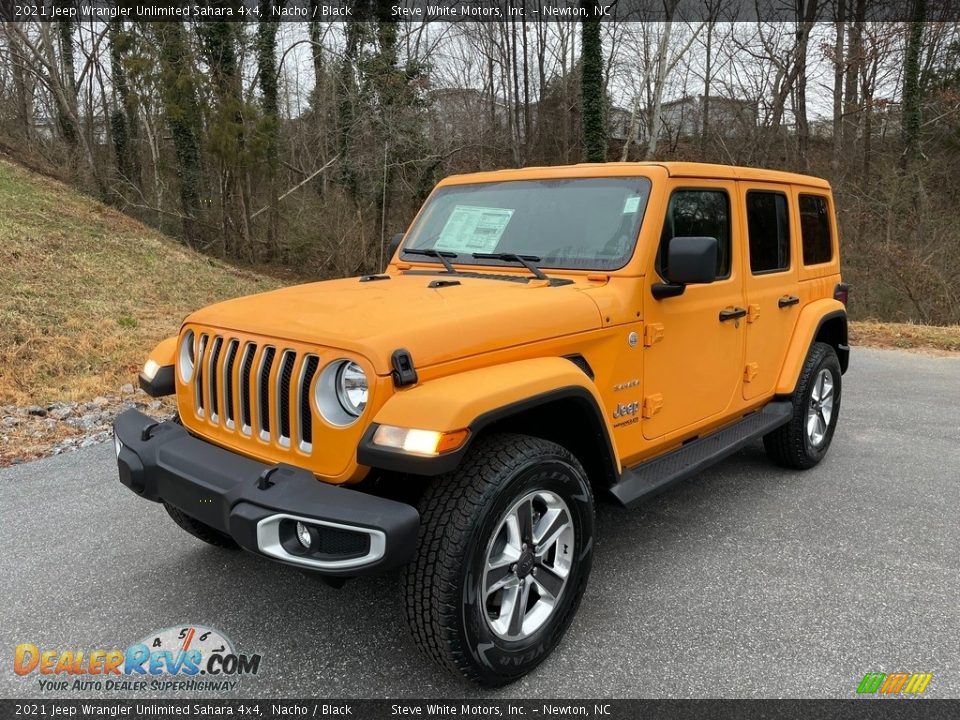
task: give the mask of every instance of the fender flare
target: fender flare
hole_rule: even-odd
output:
[[[825,322],[842,317],[843,331],[837,354],[850,351],[847,345],[847,315],[845,306],[839,301],[831,299],[822,299],[811,303],[802,310],[788,348],[775,389],[776,396],[792,395],[810,347],[817,337]],[[842,371],[847,369],[847,355],[841,358]]]
[[[358,447],[357,458],[359,464],[390,471],[433,476],[454,470],[482,431],[497,423],[539,407],[558,402],[574,403],[586,418],[585,433],[592,433],[604,456],[607,474],[619,477],[620,467],[611,428],[602,411],[602,401],[592,380],[568,358],[548,357],[517,361],[446,376],[397,392],[382,406],[365,432]],[[374,445],[373,438],[378,426],[385,425],[440,431],[471,430],[466,443],[456,450],[436,456],[420,456]]]
[[[160,397],[175,394],[175,381],[174,370],[177,348],[178,336],[171,336],[159,342],[149,354],[142,370],[139,374],[139,385],[150,397]],[[151,378],[145,372],[150,361],[156,365],[156,370]]]

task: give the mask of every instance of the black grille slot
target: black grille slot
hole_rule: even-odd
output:
[[[196,355],[195,366],[195,387],[194,389],[198,414],[203,417],[206,405],[205,401],[204,370],[205,352],[208,339],[208,335],[201,335],[198,341],[198,351]]]
[[[269,378],[276,351],[274,347],[266,347],[263,356],[258,381],[259,397],[259,405],[258,409],[260,428],[262,434],[269,435],[271,428],[270,423],[269,400]]]
[[[224,376],[225,416],[228,423],[234,422],[233,379],[233,370],[239,343],[237,340],[231,340],[228,345],[224,362]]]
[[[318,526],[316,535],[315,552],[323,555],[336,556],[363,556],[369,552],[370,544],[370,535],[327,526]]]
[[[251,379],[253,360],[257,347],[255,344],[247,344],[240,371],[241,415],[241,421],[244,427],[248,428],[252,425],[251,402],[252,404],[251,389]]]
[[[306,358],[302,374],[302,380],[299,390],[300,441],[305,444],[312,444],[312,413],[310,399],[310,387],[319,365],[319,360],[317,356],[311,355]]]
[[[283,355],[278,380],[279,406],[279,433],[282,438],[290,439],[290,399],[292,378],[296,355],[293,351],[286,351]]]
[[[216,337],[213,342],[208,369],[208,382],[211,418],[215,420],[219,412],[218,389],[218,379],[216,371],[218,361],[222,346],[222,337]]]

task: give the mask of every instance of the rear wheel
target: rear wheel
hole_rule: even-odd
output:
[[[486,686],[503,685],[527,674],[548,656],[572,621],[588,579],[592,558],[594,515],[592,491],[578,460],[564,448],[542,439],[519,435],[498,434],[479,439],[457,471],[436,479],[421,501],[421,525],[417,559],[407,568],[404,580],[406,610],[417,645],[438,664]]]
[[[790,422],[765,436],[764,445],[769,456],[778,464],[795,469],[807,469],[816,465],[825,455],[830,445],[839,416],[841,393],[841,371],[838,358],[833,347],[816,341],[811,347],[792,396],[793,412]]]
[[[222,548],[235,549],[239,547],[231,537],[210,526],[195,519],[165,501],[163,504],[167,512],[179,527],[195,537],[211,545]]]

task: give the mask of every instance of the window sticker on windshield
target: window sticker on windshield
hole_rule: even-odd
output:
[[[438,250],[452,251],[465,254],[494,252],[514,211],[513,209],[456,205],[447,221],[434,247]]]
[[[627,197],[625,201],[623,210],[623,214],[631,214],[635,213],[638,209],[641,197],[636,195]]]

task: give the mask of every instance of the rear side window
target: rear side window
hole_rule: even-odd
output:
[[[657,271],[663,278],[667,276],[667,263],[669,243],[673,237],[712,237],[717,239],[718,245],[716,278],[720,279],[730,276],[731,243],[729,199],[727,193],[721,190],[677,190],[672,194],[665,220],[656,262]]]
[[[749,243],[750,265],[752,274],[760,274],[787,270],[790,266],[790,231],[787,199],[785,193],[764,191],[748,191],[746,198]]]
[[[825,196],[801,194],[799,198],[799,204],[804,265],[811,265],[829,262],[832,258],[831,223],[829,212],[829,205]]]

